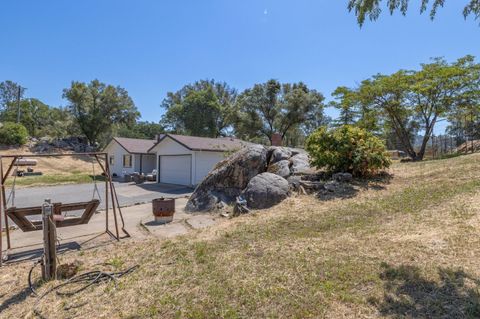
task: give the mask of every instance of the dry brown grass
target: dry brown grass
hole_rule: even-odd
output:
[[[110,285],[99,285],[70,298],[52,295],[41,303],[40,309],[47,318],[166,318],[176,317],[199,318],[252,318],[275,317],[302,318],[480,318],[479,278],[480,246],[480,155],[470,155],[451,159],[418,163],[396,164],[391,170],[391,181],[357,182],[355,197],[322,201],[312,196],[292,197],[274,208],[234,219],[211,228],[168,241],[149,240],[144,242],[124,241],[116,245],[64,256],[62,261],[84,258],[84,269],[99,268],[95,264],[112,260],[122,268],[135,264],[141,265],[139,270],[121,280],[116,290]],[[30,263],[4,267],[0,272],[0,316],[6,318],[28,317],[35,299],[26,293],[26,278]],[[47,289],[52,283],[41,288]]]

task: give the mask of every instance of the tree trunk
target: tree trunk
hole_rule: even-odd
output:
[[[436,123],[437,117],[436,115],[428,125],[428,121],[427,119],[427,124],[425,130],[425,134],[422,143],[421,148],[417,156],[416,161],[420,161],[423,160],[425,154],[426,148],[433,132],[434,127]]]

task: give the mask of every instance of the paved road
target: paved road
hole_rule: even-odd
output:
[[[93,192],[94,188],[93,184],[81,184],[77,185],[69,185],[38,187],[17,189],[15,193],[15,207],[22,207],[40,206],[46,198],[50,198],[54,202],[59,202],[66,203],[88,201],[92,199]],[[131,183],[122,183],[114,182],[118,197],[120,206],[129,206],[140,203],[150,202],[152,199],[162,197],[182,197],[191,194],[192,189],[183,186],[152,183],[148,183],[140,185],[135,185]],[[98,188],[101,199],[100,209],[104,209],[105,183],[99,183]],[[6,191],[8,198],[10,191],[8,187]],[[95,198],[99,198],[96,193]],[[11,202],[8,206],[12,206]]]

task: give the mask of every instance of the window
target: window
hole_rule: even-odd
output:
[[[114,165],[114,157],[112,154],[109,158],[109,163],[110,165]]]
[[[123,158],[123,167],[128,168],[132,167],[132,156],[130,155],[124,155]]]

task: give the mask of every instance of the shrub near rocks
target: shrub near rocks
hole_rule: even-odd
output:
[[[14,123],[10,122],[5,122],[0,128],[0,144],[9,145],[22,145],[27,142],[28,132],[26,128],[21,124]]]
[[[338,128],[332,129],[321,127],[308,137],[306,143],[306,149],[311,158],[311,164],[320,169],[326,169],[331,172],[346,172],[351,173],[355,176],[366,176],[374,174],[381,170],[389,167],[391,161],[389,156],[382,141],[371,133],[363,129],[349,125],[345,125]]]

